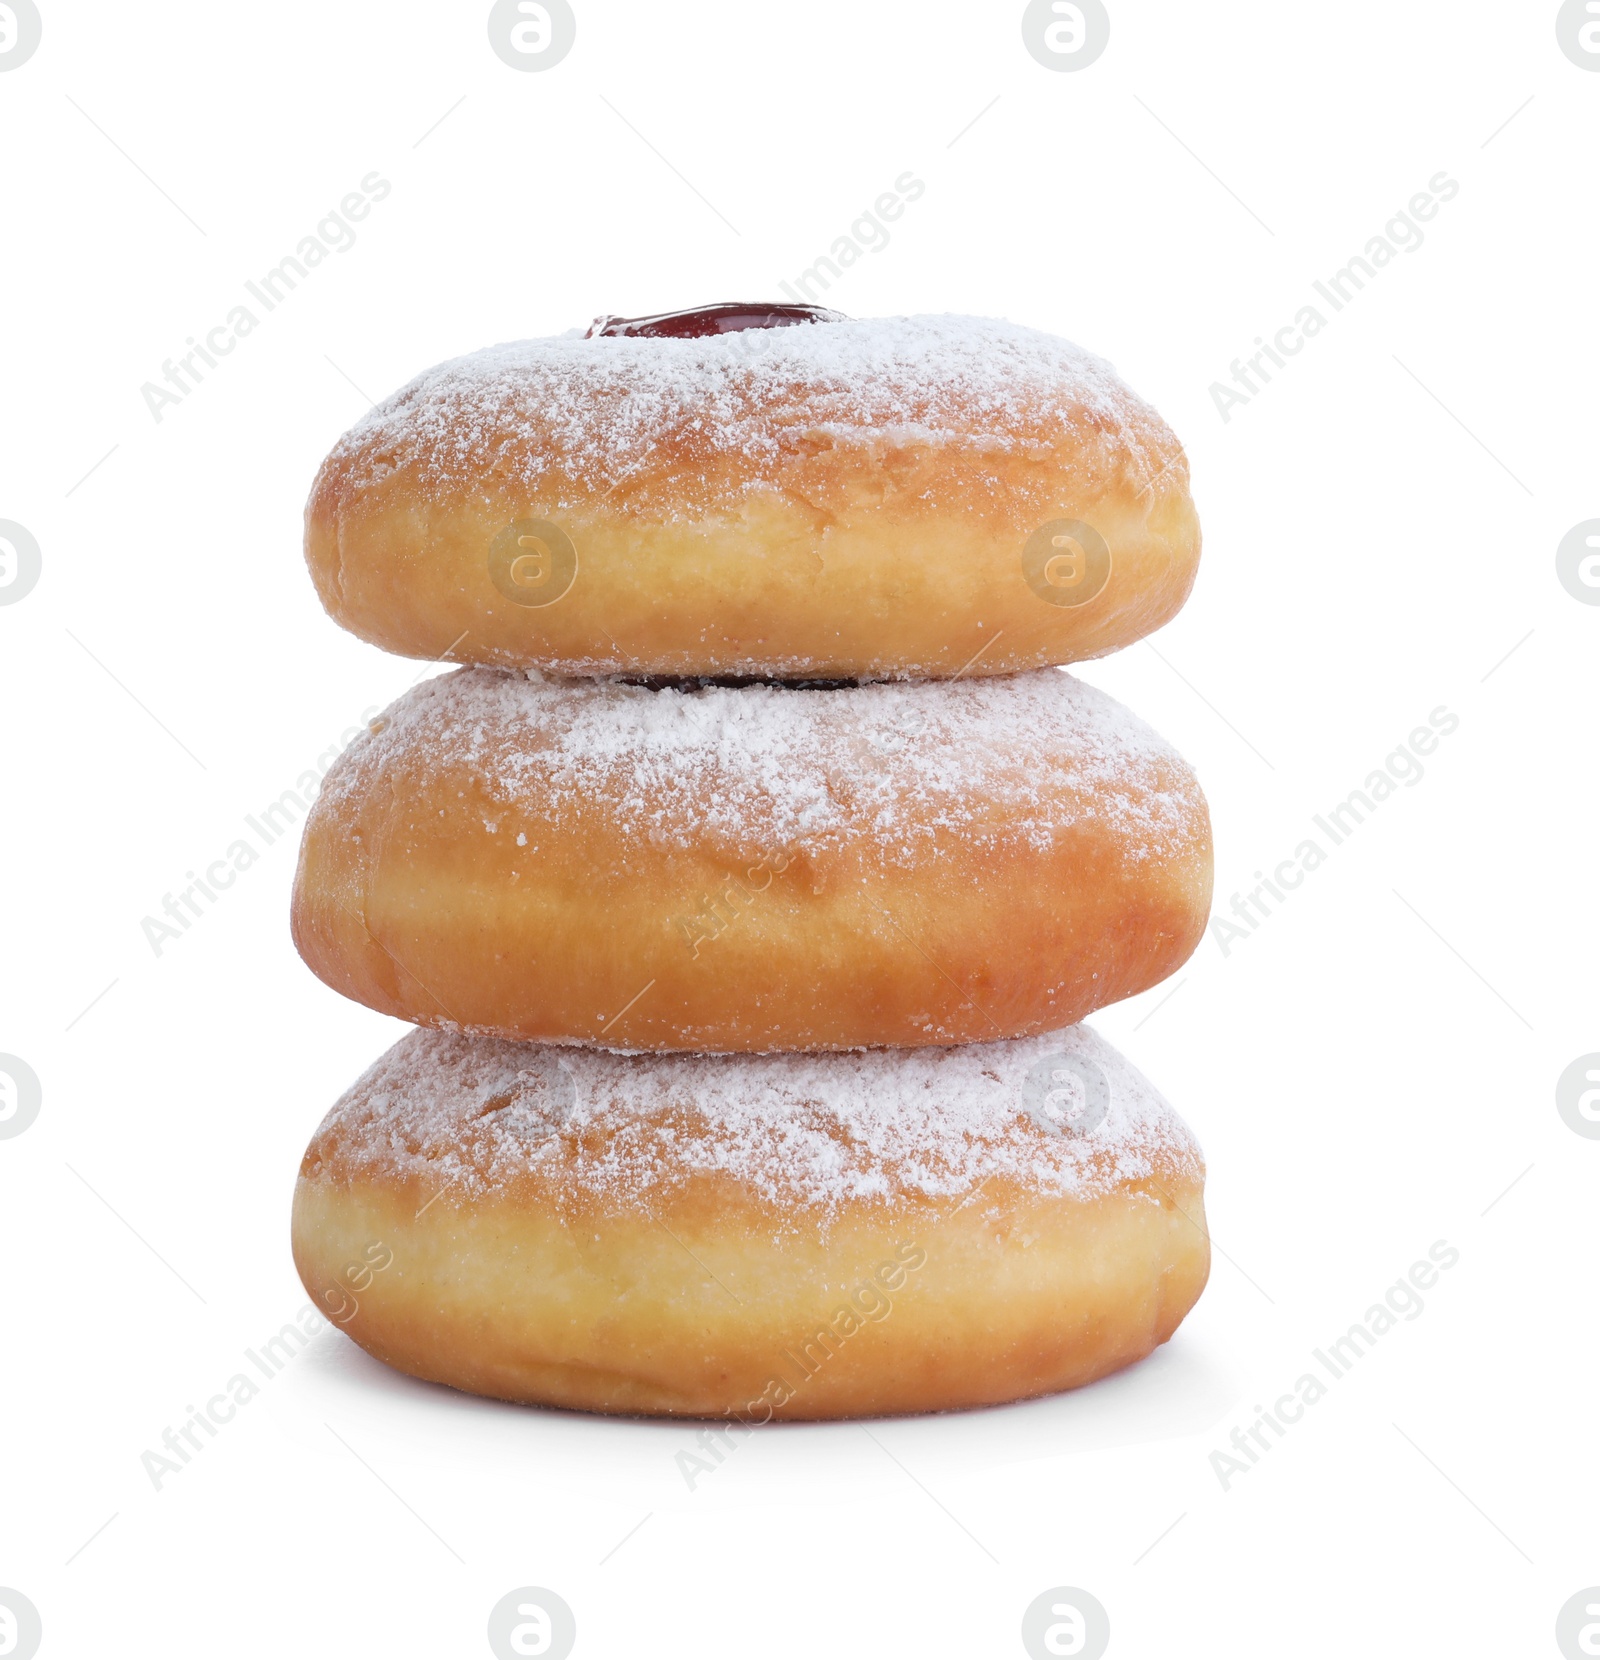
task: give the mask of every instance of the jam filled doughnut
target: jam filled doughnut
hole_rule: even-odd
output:
[[[596,1043],[628,1050],[756,1051],[963,1043],[1053,1030],[1161,981],[1188,957],[1206,926],[1213,873],[1208,811],[1192,771],[1159,737],[1108,696],[1057,669],[992,679],[836,686],[653,686],[474,669],[457,670],[413,687],[336,761],[307,820],[293,902],[294,940],[309,966],[334,989],[385,1014],[510,1038]]]
[[[728,304],[644,319],[599,318],[591,332],[497,346],[431,369],[374,410],[337,444],[321,468],[306,509],[306,556],[321,599],[335,620],[370,642],[406,656],[586,674],[886,678],[997,674],[1098,656],[1145,636],[1175,615],[1191,588],[1201,543],[1183,450],[1168,427],[1101,359],[1060,338],[998,320],[953,316],[850,320],[817,307]]]
[[[771,1421],[918,1412],[1003,1402],[1078,1386],[1134,1362],[1168,1339],[1199,1296],[1209,1271],[1201,1153],[1187,1128],[1132,1066],[1093,1033],[1081,1029],[953,1049],[782,1056],[646,1056],[516,1045],[458,1034],[413,1032],[386,1054],[339,1101],[309,1144],[297,1185],[292,1224],[295,1261],[311,1297],[372,1355],[414,1376],[500,1399],[614,1413],[725,1417],[734,1433]]]

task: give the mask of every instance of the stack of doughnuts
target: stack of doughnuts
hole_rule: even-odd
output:
[[[293,901],[294,940],[309,967],[337,991],[416,1026],[336,1103],[307,1149],[296,1191],[292,1245],[307,1290],[371,1353],[410,1374],[496,1398],[616,1413],[698,1415],[742,1423],[938,1410],[1018,1399],[1083,1384],[1140,1358],[1173,1334],[1209,1271],[1199,1147],[1157,1091],[1079,1020],[1172,974],[1198,943],[1210,905],[1212,844],[1205,801],[1185,761],[1130,712],[1060,667],[1132,643],[1173,616],[1191,588],[1200,542],[1180,444],[1107,364],[1063,340],[999,321],[950,316],[854,321],[815,307],[723,304],[491,349],[432,369],[373,411],[327,457],[307,504],[307,562],[329,614],[361,637],[404,655],[463,664],[408,691],[336,763],[307,822]]]

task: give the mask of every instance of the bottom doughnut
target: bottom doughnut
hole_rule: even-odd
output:
[[[952,1048],[781,1055],[628,1055],[416,1031],[392,1048],[337,1103],[307,1148],[291,1224],[296,1265],[311,1296],[364,1349],[405,1373],[502,1400],[621,1414],[737,1418],[747,1423],[900,1414],[995,1404],[1076,1387],[1134,1362],[1168,1339],[1203,1290],[1209,1266],[1200,1150],[1184,1124],[1126,1060],[1088,1029],[1077,1027],[1041,1037]]]

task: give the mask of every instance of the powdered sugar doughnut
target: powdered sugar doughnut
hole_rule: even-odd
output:
[[[1188,1130],[1147,1082],[1095,1033],[1078,1028],[1032,1039],[947,1049],[783,1056],[631,1056],[418,1031],[400,1041],[334,1107],[305,1154],[293,1208],[294,1257],[308,1291],[367,1350],[406,1373],[503,1399],[619,1413],[728,1416],[736,1429],[777,1419],[906,1413],[1000,1402],[1076,1386],[1133,1362],[1167,1339],[1199,1296],[1209,1272],[1201,1154]]]
[[[1059,338],[999,320],[952,316],[850,321],[827,312],[804,326],[737,325],[730,333],[567,336],[497,346],[431,369],[375,409],[337,444],[319,472],[306,511],[306,555],[322,601],[338,623],[400,655],[581,673],[860,678],[995,674],[1098,656],[1138,639],[1172,618],[1191,589],[1200,547],[1185,456],[1171,430],[1102,360]]]
[[[628,1049],[738,1051],[959,1043],[1052,1030],[1158,982],[1185,960],[1203,933],[1212,885],[1209,817],[1195,777],[1174,750],[1112,699],[1057,669],[995,679],[817,688],[763,685],[687,689],[465,669],[423,682],[400,699],[335,764],[307,821],[293,903],[293,933],[305,961],[331,986],[367,1006],[414,1021],[514,1038],[598,1043]]]

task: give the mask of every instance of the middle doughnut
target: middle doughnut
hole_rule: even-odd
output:
[[[295,944],[328,985],[370,1007],[417,1022],[509,1037],[643,1050],[762,1051],[960,1043],[1052,1031],[1157,983],[1187,959],[1203,932],[1211,893],[1211,829],[1199,784],[1178,754],[1113,699],[1057,669],[982,680],[811,687],[765,685],[661,687],[466,668],[425,682],[402,697],[334,765],[308,818],[292,904]]]

